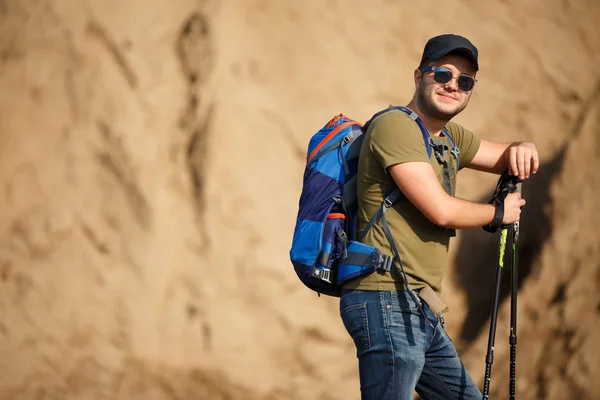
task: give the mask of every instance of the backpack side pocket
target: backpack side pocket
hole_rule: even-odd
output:
[[[319,268],[328,269],[332,270],[331,282],[335,282],[337,276],[336,272],[340,259],[346,256],[347,252],[347,235],[345,231],[347,218],[345,214],[341,213],[330,213],[327,217],[323,229],[321,250],[317,259],[317,264]]]

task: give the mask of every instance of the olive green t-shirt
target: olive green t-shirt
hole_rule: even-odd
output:
[[[376,118],[369,126],[360,152],[357,181],[359,234],[382,203],[383,195],[395,185],[392,178],[387,172],[387,168],[398,163],[413,162],[430,162],[442,186],[444,173],[443,167],[434,156],[428,157],[422,133],[416,122],[402,111],[390,111]],[[441,293],[442,280],[447,266],[447,257],[450,237],[449,230],[432,223],[409,201],[404,198],[387,211],[385,215],[401,257],[403,266],[411,288],[417,290],[427,284],[439,294]],[[343,287],[365,290],[400,290],[404,288],[401,276],[396,267],[390,272],[376,272],[348,282]],[[480,138],[456,123],[449,122],[446,126],[460,151],[459,160],[461,168],[471,162],[480,145]],[[362,242],[375,246],[384,254],[392,255],[391,247],[379,221],[367,234]],[[449,149],[453,148],[442,133],[438,139],[442,140],[448,150],[444,151],[444,157],[448,164],[452,188],[456,188],[456,162]]]

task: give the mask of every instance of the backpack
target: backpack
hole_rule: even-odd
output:
[[[385,109],[375,114],[364,125],[341,114],[334,117],[310,138],[298,212],[290,252],[290,258],[297,276],[305,286],[319,294],[340,297],[343,283],[379,270],[391,271],[396,258],[405,286],[409,288],[398,251],[385,217],[385,211],[403,198],[401,191],[395,186],[383,196],[383,200],[377,212],[373,215],[360,236],[358,236],[357,197],[356,183],[359,157],[364,137],[371,122],[384,113],[394,110],[399,110],[409,115],[420,127],[429,158],[435,153],[436,158],[444,167],[446,192],[451,193],[448,166],[443,157],[444,146],[442,142],[433,140],[417,115],[408,108],[398,106]],[[375,247],[361,242],[368,231],[380,220],[395,257],[383,254]],[[445,127],[444,132],[448,138],[458,171],[459,150]]]

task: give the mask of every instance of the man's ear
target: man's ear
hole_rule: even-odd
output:
[[[419,85],[418,84],[422,77],[422,73],[419,68],[416,68],[414,72],[414,81],[415,85]]]

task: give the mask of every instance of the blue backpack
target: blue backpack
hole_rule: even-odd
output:
[[[344,283],[378,270],[391,271],[395,258],[407,289],[408,284],[398,251],[385,217],[386,210],[402,199],[403,195],[396,186],[383,196],[381,206],[358,237],[358,228],[356,183],[359,157],[364,136],[370,123],[381,114],[394,110],[403,111],[413,118],[421,130],[428,156],[435,154],[437,161],[444,165],[444,186],[446,191],[451,194],[448,166],[443,157],[445,147],[443,143],[432,139],[415,112],[401,106],[387,108],[377,113],[364,125],[341,114],[334,117],[310,139],[296,223],[290,253],[290,258],[299,279],[310,289],[320,294],[339,297]],[[368,231],[380,220],[395,257],[382,254],[376,247],[361,243]],[[455,158],[458,171],[458,149],[448,131],[443,129],[452,147],[451,152]]]

